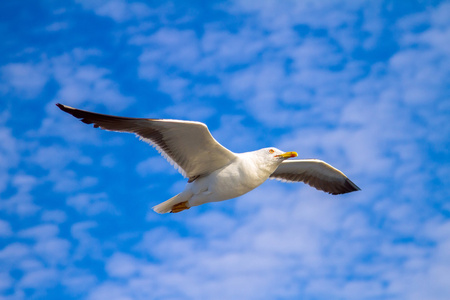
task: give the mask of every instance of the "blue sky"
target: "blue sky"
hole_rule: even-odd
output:
[[[450,165],[450,3],[445,1],[168,1],[141,2],[76,0],[72,1],[0,1],[0,140],[0,299],[439,299],[447,299],[450,292]],[[157,215],[150,208],[180,192],[186,182],[156,151],[131,135],[100,131],[85,125],[57,109],[56,102],[88,110],[124,116],[184,119],[205,122],[218,141],[235,153],[270,146],[299,153],[300,158],[320,158],[345,172],[363,191],[334,197],[306,186],[272,181],[237,199],[200,206],[178,214]]]

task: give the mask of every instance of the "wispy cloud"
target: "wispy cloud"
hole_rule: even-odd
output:
[[[123,22],[127,21],[131,19],[139,19],[150,15],[151,11],[148,6],[142,3],[138,2],[128,2],[120,0],[106,1],[94,1],[76,0],[75,2],[79,3],[86,9],[93,9],[98,15],[110,18],[117,22]]]
[[[94,56],[99,56],[102,54],[100,50],[92,49],[87,50],[81,49],[75,49],[72,53],[66,54],[55,58],[51,61],[54,77],[60,85],[60,89],[56,98],[62,100],[66,103],[73,105],[78,105],[84,102],[107,104],[120,110],[125,108],[133,100],[129,97],[123,96],[120,92],[117,84],[108,78],[109,70],[84,62],[88,58]]]
[[[45,66],[41,64],[25,63],[11,63],[1,68],[1,74],[3,79],[3,83],[0,87],[0,91],[11,92],[16,94],[23,99],[32,99],[39,95],[47,81],[49,76],[48,71]]]
[[[0,127],[0,138],[4,143],[0,143],[0,164],[3,166],[0,169],[0,193],[5,189],[9,182],[8,173],[9,169],[17,166],[20,157],[17,152],[19,147],[18,142],[13,136],[11,132],[11,129],[4,126]]]
[[[79,194],[68,198],[66,202],[68,206],[75,208],[78,212],[83,213],[89,216],[96,215],[105,212],[113,213],[117,214],[117,211],[112,204],[107,201],[107,196],[103,193],[98,194]]]
[[[6,221],[2,220],[0,220],[0,236],[3,237],[8,237],[12,235],[12,232],[10,224]]]

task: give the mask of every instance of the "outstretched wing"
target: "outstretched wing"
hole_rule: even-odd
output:
[[[228,164],[236,158],[235,154],[221,145],[213,138],[206,125],[200,122],[162,119],[128,118],[95,113],[77,109],[64,105],[58,103],[57,106],[62,110],[72,115],[87,124],[94,124],[94,127],[112,131],[136,133],[139,137],[153,146],[172,164],[179,170],[182,175],[188,177],[191,182],[199,177],[210,173]]]
[[[275,171],[270,177],[272,179],[276,179],[289,182],[303,182],[319,190],[321,190],[334,195],[347,193],[360,190],[360,188],[353,183],[347,176],[337,169],[328,164],[323,161],[315,159],[305,159],[303,160],[298,160],[284,161]]]

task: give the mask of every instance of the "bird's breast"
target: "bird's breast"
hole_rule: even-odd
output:
[[[271,175],[270,171],[262,169],[250,161],[240,159],[231,164],[224,167],[211,174],[210,183],[210,188],[215,196],[223,200],[238,197],[252,190],[262,184]]]

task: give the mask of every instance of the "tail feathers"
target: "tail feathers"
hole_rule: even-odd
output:
[[[157,205],[152,208],[155,212],[162,214],[171,212],[173,207],[178,204],[182,202],[188,201],[190,197],[189,196],[183,193],[181,193]]]

